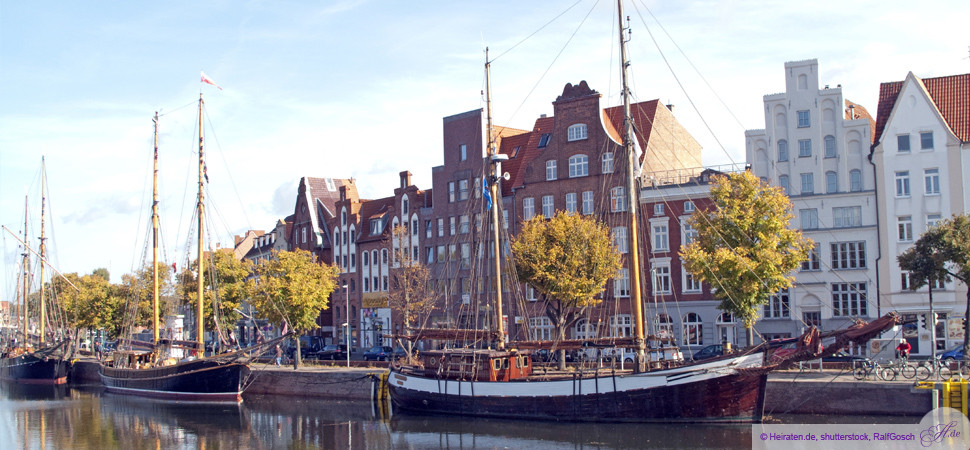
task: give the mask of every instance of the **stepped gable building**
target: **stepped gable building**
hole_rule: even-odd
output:
[[[320,262],[335,262],[334,226],[336,222],[336,203],[340,198],[341,192],[346,191],[346,195],[352,198],[357,198],[355,179],[346,179],[302,177],[299,184],[298,195],[295,203],[292,226],[288,228],[290,249],[302,249],[314,253]],[[332,339],[335,335],[334,321],[332,315],[333,309],[322,310],[317,321],[321,328],[316,330],[311,330],[310,333]],[[331,299],[337,295],[336,291]]]
[[[820,86],[818,60],[812,59],[785,63],[785,93],[764,95],[765,129],[747,130],[745,136],[747,161],[755,175],[787,192],[794,206],[792,225],[816,242],[815,248],[796,274],[794,287],[772,296],[755,328],[764,339],[798,336],[810,324],[825,330],[840,329],[850,325],[857,319],[870,320],[880,315],[876,293],[876,262],[878,246],[876,200],[876,181],[867,159],[867,150],[872,142],[873,119],[864,108],[843,98],[842,87]]]
[[[934,322],[929,318],[928,287],[910,291],[910,275],[899,268],[896,256],[912,246],[922,233],[939,220],[970,211],[970,159],[967,155],[970,148],[970,74],[921,79],[910,72],[903,81],[881,83],[875,130],[876,139],[870,157],[876,173],[879,220],[879,299],[882,311],[896,310],[911,318],[920,317],[919,325],[903,327],[904,337],[911,343],[914,354],[927,355],[931,354],[931,332],[925,324]],[[935,285],[932,291],[935,312],[938,316],[935,347],[938,352],[962,342],[967,285],[961,283],[949,282]]]

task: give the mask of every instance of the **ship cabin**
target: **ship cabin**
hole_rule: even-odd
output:
[[[512,381],[528,377],[532,372],[532,366],[531,359],[528,353],[513,351],[502,351],[483,349],[444,349],[442,350],[432,350],[421,352],[418,358],[423,363],[425,375],[446,379],[469,381]]]

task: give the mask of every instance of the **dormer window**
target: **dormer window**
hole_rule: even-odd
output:
[[[550,133],[546,133],[541,136],[538,144],[538,148],[546,148],[551,138],[551,134]]]
[[[379,219],[372,219],[370,222],[370,234],[373,235],[377,235],[381,233],[382,231],[381,220]]]
[[[567,133],[567,137],[568,141],[584,140],[587,139],[587,128],[586,124],[574,124],[568,128]]]

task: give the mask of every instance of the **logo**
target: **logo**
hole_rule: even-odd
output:
[[[931,411],[922,418],[918,426],[918,441],[923,448],[970,448],[970,421],[961,411],[947,407],[941,407]]]

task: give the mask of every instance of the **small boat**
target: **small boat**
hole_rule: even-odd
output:
[[[49,327],[48,318],[63,315],[48,315],[47,308],[58,308],[44,284],[44,277],[46,262],[46,240],[44,228],[46,212],[46,164],[42,158],[41,183],[41,231],[39,251],[35,252],[29,245],[27,211],[26,205],[23,241],[19,241],[23,247],[21,299],[19,320],[21,321],[20,334],[7,329],[4,338],[7,344],[0,352],[0,379],[27,384],[39,384],[58,385],[67,383],[69,362],[73,358],[74,350],[73,342],[63,331],[63,327]],[[30,256],[33,251],[39,259],[40,270],[38,312],[31,318],[28,306]],[[37,327],[36,332],[31,333],[29,325],[32,319],[36,321]]]
[[[151,343],[125,339],[119,340],[116,350],[102,360],[99,369],[100,377],[108,392],[157,398],[196,401],[242,401],[242,393],[251,381],[249,362],[279,341],[278,339],[230,353],[205,356],[203,316],[203,283],[198,283],[196,318],[196,341],[184,341],[178,336],[166,339],[159,338],[159,289],[158,274],[160,265],[158,243],[159,230],[157,177],[158,145],[158,116],[156,112],[155,119],[155,177],[152,212],[153,236],[153,338]],[[198,280],[203,280],[203,238],[204,212],[203,199],[204,159],[202,134],[203,100],[200,92],[199,103],[199,190],[197,206],[198,222]]]

